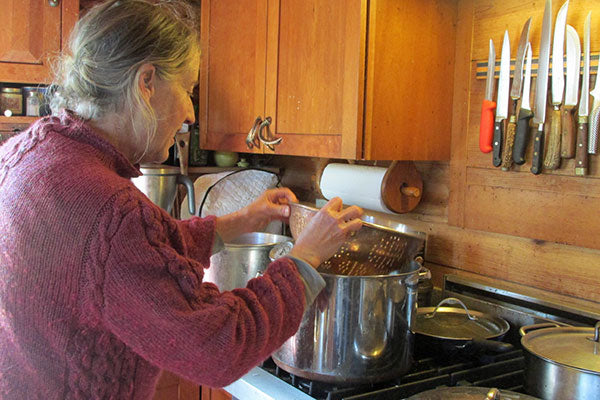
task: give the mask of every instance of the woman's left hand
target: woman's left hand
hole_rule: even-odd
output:
[[[257,200],[240,210],[236,212],[223,216],[217,218],[217,231],[221,237],[226,242],[244,233],[260,231],[266,227],[271,221],[276,220],[288,221],[290,210],[288,203],[298,201],[293,192],[287,188],[276,188],[265,191]]]

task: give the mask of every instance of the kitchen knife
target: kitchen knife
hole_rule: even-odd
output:
[[[493,99],[495,80],[494,76],[495,72],[495,49],[492,39],[489,40],[489,50],[487,68],[485,97],[482,106],[480,124],[480,135],[479,142],[480,150],[484,153],[488,153],[492,151],[492,140],[494,120],[494,111],[496,107],[496,103],[491,99]]]
[[[561,151],[561,158],[573,158],[575,154],[575,127],[573,117],[573,111],[577,104],[578,93],[581,62],[581,50],[579,37],[576,30],[571,26],[567,24],[566,31],[566,52],[567,56],[565,98],[562,112]]]
[[[561,116],[560,107],[564,93],[564,38],[565,34],[567,13],[569,0],[567,0],[560,9],[557,15],[555,26],[552,61],[552,101],[553,109],[551,117],[551,128],[548,140],[548,144],[544,161],[544,167],[548,169],[557,169],[560,164],[561,123]]]
[[[588,126],[589,104],[589,86],[590,64],[590,35],[591,11],[587,17],[584,24],[584,67],[579,105],[578,114],[578,124],[575,166],[575,174],[581,176],[586,175],[588,166]]]
[[[531,73],[532,55],[531,44],[528,42],[526,53],[527,53],[523,91],[520,110],[519,111],[513,154],[513,160],[515,164],[520,165],[524,164],[525,160],[525,152],[529,136],[529,122],[533,115],[529,101],[530,93]]]
[[[531,171],[534,175],[542,172],[542,165],[544,145],[544,128],[548,83],[548,69],[550,50],[550,44],[552,33],[552,0],[546,0],[540,43],[540,51],[538,61],[538,76],[536,82],[536,94],[534,116],[534,122],[538,127],[534,138],[533,155]]]
[[[504,36],[502,47],[500,70],[498,88],[497,104],[493,138],[493,165],[496,167],[500,166],[502,162],[501,154],[503,137],[504,125],[506,119],[508,115],[508,102],[510,78],[510,46],[508,32],[506,29]]]
[[[593,90],[590,94],[594,97],[591,113],[588,120],[589,124],[588,151],[589,154],[597,154],[597,148],[598,134],[600,122],[599,120],[600,116],[600,79],[598,79],[599,73],[596,76],[595,86]]]
[[[513,106],[513,112],[511,113],[504,142],[504,147],[502,153],[502,170],[507,171],[509,170],[512,164],[512,160],[513,146],[515,137],[516,121],[517,121],[516,114],[517,105],[518,101],[521,96],[521,91],[523,84],[523,68],[525,57],[526,49],[528,45],[531,17],[526,22],[523,28],[519,42],[515,64],[515,66],[510,94]]]

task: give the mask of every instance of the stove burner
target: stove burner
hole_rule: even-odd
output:
[[[273,361],[269,359],[263,364],[262,368],[290,384],[298,388],[315,399],[324,400],[393,400],[404,399],[421,392],[443,386],[468,386],[493,387],[523,393],[523,375],[524,359],[522,350],[518,349],[508,353],[480,356],[470,361],[442,361],[433,357],[419,358],[414,364],[408,374],[397,380],[370,385],[364,385],[345,387],[314,381],[298,377],[288,373],[276,366]]]

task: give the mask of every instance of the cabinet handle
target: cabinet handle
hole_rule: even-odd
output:
[[[260,143],[259,139],[256,134],[256,132],[258,128],[261,124],[263,119],[259,116],[255,119],[254,123],[245,140],[248,148],[251,149],[254,147],[258,148],[260,147]]]
[[[261,124],[258,131],[259,140],[274,152],[274,146],[280,143],[283,139],[282,137],[276,138],[273,135],[270,129],[270,125],[272,121],[271,117],[269,115]],[[267,133],[267,137],[263,137],[263,131],[266,126]]]
[[[59,6],[60,0],[48,0],[48,4],[52,7],[55,7]]]

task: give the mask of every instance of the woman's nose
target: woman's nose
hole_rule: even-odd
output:
[[[195,114],[192,99],[190,98],[187,103],[186,110],[186,118],[184,123],[189,124],[194,124],[195,122]]]

